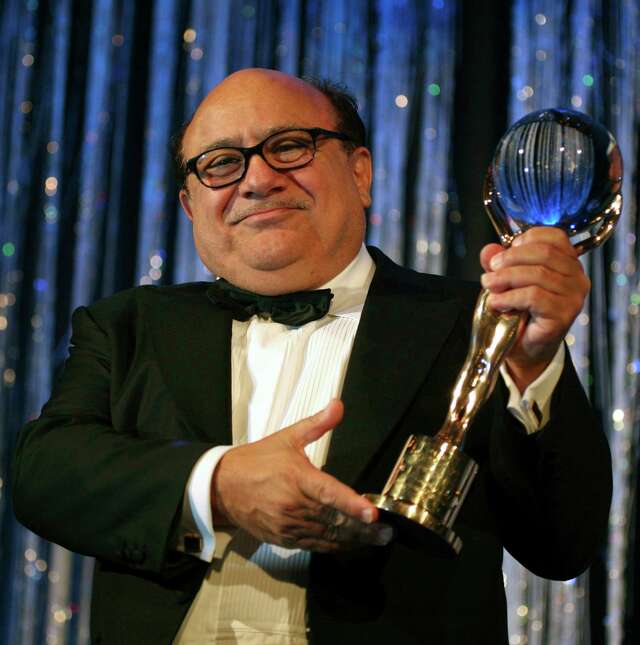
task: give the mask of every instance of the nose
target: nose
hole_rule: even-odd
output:
[[[285,189],[287,180],[285,175],[280,171],[276,170],[269,166],[265,160],[258,154],[253,154],[249,160],[245,175],[239,184],[239,192],[244,197],[251,198],[268,196],[281,191]]]

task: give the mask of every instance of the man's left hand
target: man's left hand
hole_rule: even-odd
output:
[[[529,314],[523,325],[516,343],[506,358],[506,363],[513,379],[521,392],[542,373],[552,359],[576,317],[580,312],[590,288],[590,282],[566,233],[556,227],[535,227],[517,237],[510,248],[506,249],[498,244],[489,244],[482,249],[480,259],[483,269],[487,272],[481,276],[482,285],[491,291],[487,304],[496,311],[523,311]]]

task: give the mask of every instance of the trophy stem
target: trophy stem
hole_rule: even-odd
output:
[[[479,296],[474,313],[470,347],[464,364],[455,382],[451,401],[444,424],[436,436],[437,440],[458,446],[462,446],[467,429],[479,410],[491,394],[496,383],[500,365],[516,340],[520,323],[525,316],[519,313],[501,313],[493,311],[487,306],[487,300],[490,292],[485,288]]]
[[[488,290],[483,290],[478,298],[473,319],[471,345],[463,367],[457,378],[447,416],[442,427],[434,437],[419,435],[409,438],[381,494],[366,496],[380,509],[383,521],[396,525],[404,541],[430,544],[434,551],[450,556],[459,554],[462,542],[451,528],[478,470],[476,462],[462,452],[461,448],[469,425],[491,393],[496,382],[500,364],[515,342],[523,315],[515,313],[495,313],[487,307]]]

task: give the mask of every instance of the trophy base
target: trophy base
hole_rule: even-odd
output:
[[[427,549],[435,555],[454,557],[461,551],[462,541],[451,528],[478,470],[478,465],[473,459],[463,453],[457,445],[441,440],[438,436],[412,435],[408,439],[381,494],[369,494],[365,495],[381,512],[383,522],[387,522],[396,528],[399,541],[409,546]]]
[[[415,504],[408,504],[387,495],[368,494],[364,496],[380,510],[380,521],[394,527],[400,541],[414,547],[425,547],[434,554],[444,557],[452,558],[458,555],[462,547],[462,541],[452,530],[426,510]]]

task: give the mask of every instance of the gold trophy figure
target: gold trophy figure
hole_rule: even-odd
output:
[[[599,245],[611,235],[621,212],[622,159],[615,139],[607,129],[583,113],[563,109],[547,109],[531,113],[513,125],[500,140],[485,180],[484,205],[503,245],[508,248],[515,237],[533,226],[556,226],[565,230],[580,254]],[[416,435],[409,437],[381,494],[366,495],[381,511],[381,520],[392,525],[409,541],[429,544],[438,554],[453,556],[459,554],[463,543],[451,528],[478,470],[476,462],[461,451],[467,430],[481,407],[492,393],[502,362],[517,338],[520,323],[525,314],[492,312],[486,305],[489,290],[483,290],[478,298],[473,319],[470,349],[455,383],[447,416],[441,428],[434,436]]]

